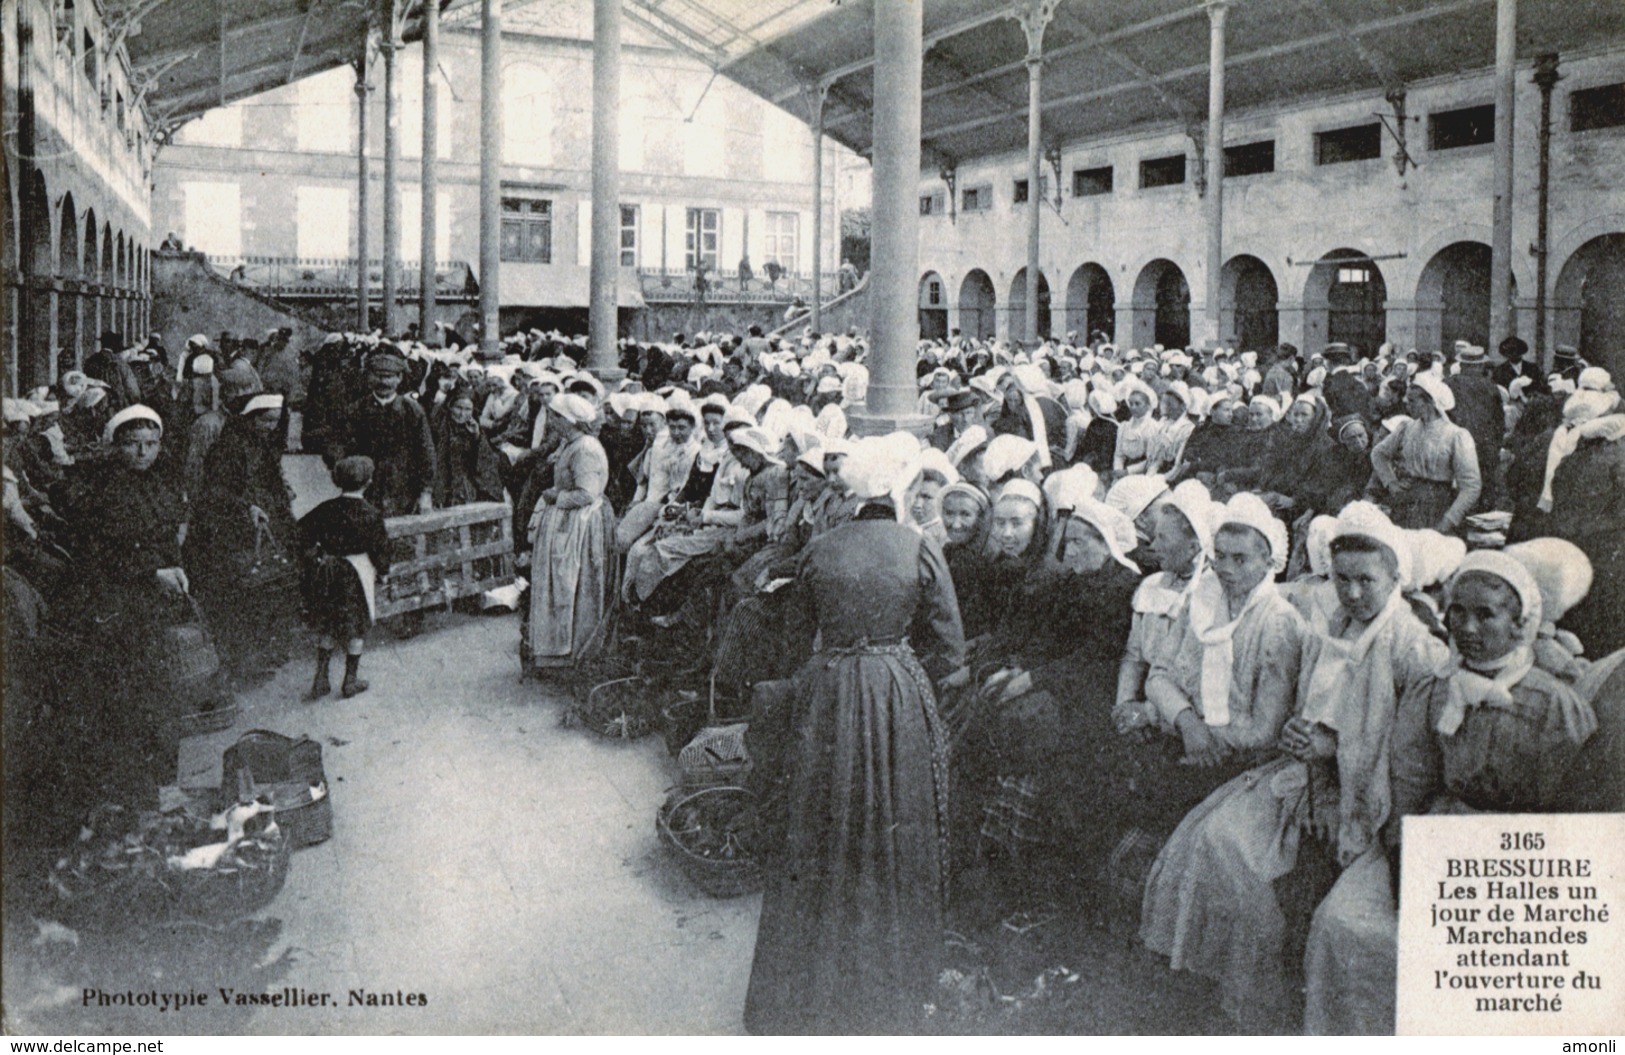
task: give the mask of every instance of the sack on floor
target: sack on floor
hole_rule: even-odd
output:
[[[276,812],[277,822],[286,830],[291,845],[298,849],[324,841],[332,835],[332,807],[320,744],[307,737],[294,738],[268,730],[253,730],[246,733],[222,755],[222,795],[235,799],[245,794],[268,796]]]

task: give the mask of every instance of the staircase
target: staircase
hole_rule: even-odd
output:
[[[821,333],[843,333],[851,327],[863,332],[867,331],[870,319],[870,303],[867,293],[871,273],[865,272],[855,287],[826,302],[821,311]],[[792,335],[799,337],[810,331],[810,314],[779,326],[770,331],[769,336],[788,337]]]
[[[284,327],[292,329],[295,347],[314,347],[331,331],[316,312],[301,309],[221,276],[201,253],[153,251],[151,259],[153,300],[152,329],[165,335],[166,343],[173,349],[191,335],[201,333],[215,340],[222,331],[245,337],[262,338],[268,331]]]

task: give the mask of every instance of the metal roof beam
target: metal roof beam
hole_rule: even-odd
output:
[[[1349,40],[1362,59],[1389,91],[1397,90],[1402,87],[1402,81],[1392,63],[1385,54],[1365,43],[1357,29],[1349,27],[1344,19],[1323,0],[1302,0],[1306,5],[1315,11],[1329,27],[1347,35]]]
[[[663,11],[639,0],[624,0],[622,12],[640,16],[639,24],[651,29],[655,29],[654,23],[665,27],[666,32],[661,34],[663,39],[671,40],[673,36],[686,38],[691,42],[687,49],[691,52],[696,51],[711,53],[714,57],[705,61],[715,69],[726,57],[726,53],[712,42],[687,25]]]
[[[987,24],[1014,17],[1014,8],[1007,5],[1002,5],[997,9],[966,19],[925,35],[923,39],[923,46],[928,51],[942,41]],[[836,81],[852,74],[871,68],[875,61],[872,55],[820,74],[820,80]],[[781,104],[797,95],[794,88],[779,93],[771,98],[774,103]],[[1015,69],[1025,69],[1025,61],[1015,64]]]
[[[1356,33],[1366,34],[1399,28],[1496,2],[1493,0],[1449,0],[1439,5],[1283,43],[1230,57],[1225,64],[1227,69],[1254,62],[1290,55],[1343,40]],[[933,139],[965,132],[1022,117],[1026,112],[1025,106],[941,127],[922,130],[922,138]],[[1136,80],[1103,88],[1045,100],[1042,105],[1044,110],[1094,101],[1146,86]],[[1151,79],[1160,85],[1205,74],[1209,66],[1205,62],[1154,75]],[[841,120],[850,119],[851,115],[842,115]]]
[[[1044,57],[1046,63],[1093,50],[1200,16],[1206,17],[1207,7],[1206,3],[1175,11],[1096,36],[1088,40],[1075,42],[1047,50]],[[1026,63],[1025,58],[987,70],[963,81],[942,85],[922,92],[922,102],[994,79],[1017,73],[1025,75]],[[852,114],[843,114],[828,123],[832,126],[840,125],[856,117]],[[1003,12],[999,17],[1009,17],[1009,12]]]
[[[637,5],[628,3],[623,6],[623,14],[632,22],[706,65],[713,70],[717,69],[720,63],[720,53],[702,49],[690,41],[686,41],[644,16]]]
[[[316,0],[305,0],[306,8],[300,27],[294,50],[289,62],[285,81],[290,84],[295,80],[297,68],[304,49],[311,20],[316,8]]]

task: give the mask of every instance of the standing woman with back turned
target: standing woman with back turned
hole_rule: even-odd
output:
[[[846,485],[863,502],[854,519],[813,540],[803,553],[797,587],[819,629],[819,646],[791,683],[791,739],[785,753],[788,812],[782,849],[764,897],[744,1017],[747,1029],[756,1034],[908,1033],[918,1030],[920,1013],[935,991],[942,942],[947,832],[947,741],[937,712],[931,678],[963,677],[963,638],[951,579],[939,545],[903,523],[920,470],[918,444],[911,436],[861,440],[842,469]]]

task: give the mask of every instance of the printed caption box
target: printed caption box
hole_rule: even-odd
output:
[[[1616,1033],[1625,1028],[1625,857],[1625,814],[1413,816],[1404,819],[1398,953],[1397,1032],[1401,1035],[1575,1035]]]

